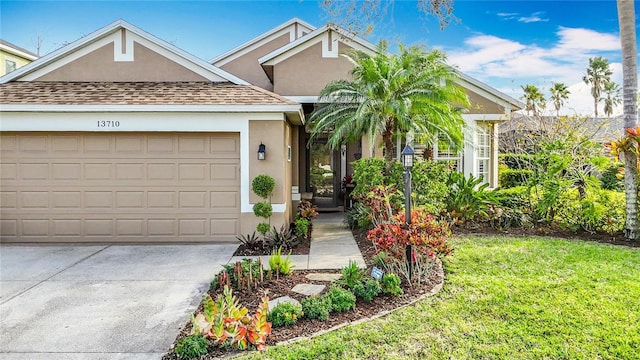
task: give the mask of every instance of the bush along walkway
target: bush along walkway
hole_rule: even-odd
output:
[[[336,212],[334,213],[320,213],[313,223],[313,230],[310,248],[309,255],[290,255],[289,257],[295,270],[326,269],[340,269],[345,266],[349,266],[350,261],[355,261],[358,266],[365,267],[365,262],[360,252],[352,233],[343,222],[344,216],[343,212]],[[233,264],[246,258],[256,260],[260,257],[266,267],[269,263],[269,255],[261,256],[233,256],[229,263]]]

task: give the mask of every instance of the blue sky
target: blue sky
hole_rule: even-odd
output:
[[[436,20],[418,13],[414,1],[396,1],[384,21],[377,23],[367,40],[375,43],[382,39],[442,49],[448,54],[449,62],[468,74],[516,98],[521,96],[520,85],[533,84],[546,91],[553,82],[564,82],[572,92],[566,112],[588,114],[594,111],[588,87],[581,82],[590,57],[603,56],[611,62],[615,81],[621,83],[619,32],[615,0],[599,1],[518,1],[456,0],[454,11],[459,20],[441,31]],[[225,52],[296,16],[314,26],[321,26],[329,20],[319,6],[319,0],[261,1],[0,1],[0,38],[35,52],[38,36],[42,41],[41,54],[45,54],[94,31],[120,18],[205,60]],[[640,11],[636,4],[636,18]]]

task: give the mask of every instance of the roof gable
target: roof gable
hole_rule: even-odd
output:
[[[230,82],[238,84],[248,84],[247,82],[183,51],[176,47],[122,20],[119,20],[43,57],[1,78],[0,83],[5,83],[11,81],[35,81],[39,79],[47,79],[47,75],[58,71],[58,76],[64,67],[74,62],[99,50],[111,49],[112,53],[109,62],[120,68],[127,66],[136,61],[137,53],[143,52],[157,60],[162,58],[164,63],[172,69],[183,69],[182,74],[191,74],[182,80],[187,81],[204,80],[216,82]],[[155,77],[145,78],[145,73],[140,73],[140,78],[128,78],[120,80],[137,81],[176,81],[180,79],[172,78],[162,78],[163,74],[170,77],[177,76],[173,71],[167,71],[163,73],[158,71]],[[76,74],[72,81],[95,81],[100,79],[90,78],[82,79],[80,74]],[[48,80],[59,80],[55,75]],[[136,74],[135,68],[131,73]]]
[[[339,43],[341,42],[346,44],[351,48],[370,54],[375,53],[377,47],[373,44],[348,32],[343,29],[331,24],[327,24],[296,40],[262,57],[258,61],[264,66],[272,66],[293,56],[318,43],[322,43],[322,56],[329,58],[337,58],[339,55]]]
[[[285,34],[289,34],[289,41],[293,42],[297,39],[301,38],[313,31],[315,27],[297,18],[293,18],[282,24],[248,41],[233,49],[210,60],[211,63],[216,66],[222,66],[244,55]]]

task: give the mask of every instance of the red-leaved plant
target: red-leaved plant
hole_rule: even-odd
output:
[[[412,245],[413,257],[420,256],[448,255],[453,251],[447,240],[451,234],[448,224],[445,222],[437,221],[434,216],[423,209],[419,208],[411,211],[411,223],[407,229],[405,222],[405,214],[401,213],[393,216],[389,222],[384,222],[379,224],[373,229],[369,231],[367,239],[372,242],[378,251],[383,251],[398,260],[404,259],[407,245]]]

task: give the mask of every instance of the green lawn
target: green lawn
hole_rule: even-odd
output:
[[[456,251],[445,262],[446,279],[444,288],[439,294],[385,317],[357,326],[348,327],[314,339],[286,346],[272,347],[264,354],[251,354],[247,358],[290,359],[598,359],[640,359],[640,250],[594,243],[540,238],[464,237],[453,241]]]

